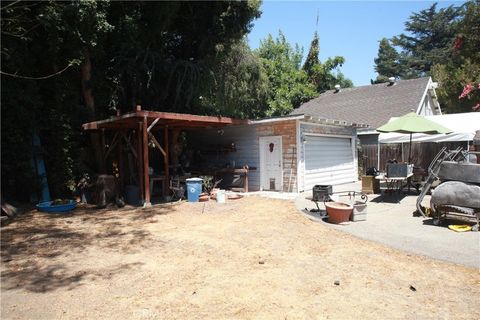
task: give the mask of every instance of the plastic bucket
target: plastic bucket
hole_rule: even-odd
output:
[[[126,198],[126,202],[130,205],[136,206],[139,205],[140,199],[140,190],[138,186],[132,185],[127,185],[125,188]]]
[[[216,197],[217,203],[225,203],[226,201],[226,194],[225,190],[218,190],[216,194]]]
[[[198,202],[199,200],[199,196],[202,190],[202,184],[203,180],[199,178],[188,178],[190,179],[186,179],[187,195],[188,202]]]

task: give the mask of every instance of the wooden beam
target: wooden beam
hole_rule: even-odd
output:
[[[167,121],[167,120],[162,119],[162,121],[160,121],[155,129],[161,129],[163,130],[166,125],[170,126],[178,124],[184,123],[184,121],[170,120]]]
[[[82,124],[82,128],[85,130],[96,130],[104,127],[117,128],[125,128],[131,126],[136,122],[145,117],[149,119],[155,119],[159,118],[168,122],[176,120],[184,122],[185,126],[188,126],[188,122],[196,122],[200,123],[204,126],[217,125],[242,124],[247,124],[251,122],[248,120],[236,119],[227,117],[215,116],[202,116],[198,115],[151,111],[137,110],[138,111],[128,113],[120,116],[115,116],[108,119]]]
[[[143,145],[142,143],[143,153],[143,166],[144,186],[144,199],[145,201],[144,206],[151,206],[150,191],[149,166],[148,134],[148,123],[146,115],[143,119],[142,131],[142,135],[143,139],[142,138]]]
[[[168,127],[167,125],[164,129],[164,142],[165,148],[164,161],[165,179],[163,191],[165,197],[167,194],[167,187],[170,183],[169,170],[169,140],[168,131]]]
[[[179,158],[181,154],[181,152],[183,148],[177,148],[176,145],[178,143],[180,134],[182,129],[174,128],[170,130],[169,139],[169,146],[171,151],[169,155],[169,164],[174,167],[172,168],[177,168],[179,163]]]
[[[107,173],[106,166],[105,146],[106,145],[105,140],[105,131],[103,128],[101,131],[101,135],[100,139],[101,143],[101,156],[103,160],[102,168],[101,169],[102,173],[106,174]]]
[[[159,142],[156,139],[153,134],[149,132],[149,136],[152,140],[156,147],[159,148],[160,151],[164,157],[166,156],[166,152],[164,150],[161,146]]]
[[[82,127],[85,130],[95,130],[100,128],[104,125],[117,123],[117,125],[119,121],[135,122],[139,119],[134,119],[140,117],[135,113],[137,112],[132,112],[119,116],[115,116],[108,119],[101,120],[87,123],[83,124]],[[134,118],[131,121],[130,118]]]
[[[137,159],[138,169],[138,179],[141,198],[143,201],[144,197],[144,182],[143,178],[144,178],[143,172],[143,168],[142,145],[143,145],[142,140],[142,122],[138,122],[137,139],[137,151],[138,155]]]
[[[137,116],[146,116],[149,118],[160,118],[166,120],[172,120],[193,121],[197,121],[207,123],[236,124],[248,124],[249,120],[236,119],[227,117],[217,116],[205,116],[189,114],[185,114],[165,112],[149,111],[142,110],[142,111],[137,112]]]
[[[157,123],[160,119],[161,118],[156,118],[148,128],[147,131],[150,132],[151,130]]]
[[[118,138],[119,144],[119,145],[117,149],[118,165],[119,175],[118,180],[121,193],[123,194],[124,190],[125,175],[124,168],[125,170],[123,155],[123,150],[121,142],[122,140],[122,136],[124,135],[124,131],[119,133],[120,137]]]
[[[225,124],[217,123],[204,123],[196,121],[169,121],[169,122],[165,124],[168,125],[171,129],[175,127],[178,128],[189,128],[193,127],[202,128],[212,128],[225,127]]]
[[[214,125],[209,123],[207,124],[201,122],[195,121],[174,120],[172,120],[164,121],[166,120],[162,121],[161,124],[166,125],[167,125],[171,128],[174,126],[183,126],[188,127],[186,126],[200,125],[204,127],[208,126],[212,126]],[[224,126],[224,124],[219,124],[222,126]]]

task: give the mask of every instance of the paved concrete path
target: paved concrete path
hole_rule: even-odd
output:
[[[367,207],[367,221],[351,222],[347,225],[337,225],[322,221],[318,213],[310,213],[307,209],[315,208],[314,203],[305,198],[311,196],[310,192],[300,194],[295,200],[295,204],[301,213],[312,219],[336,229],[350,233],[358,237],[374,241],[402,250],[450,262],[480,269],[480,232],[469,232],[457,233],[444,226],[433,226],[431,218],[414,217],[413,213],[416,209],[415,205],[417,196],[405,196],[397,202],[393,201],[395,197],[391,196],[381,197],[370,194]],[[333,192],[349,190],[361,190],[361,183],[334,186]],[[429,200],[428,195],[424,200],[423,205],[428,206]],[[450,224],[462,224],[457,221],[450,221]],[[324,209],[323,203],[319,208]]]

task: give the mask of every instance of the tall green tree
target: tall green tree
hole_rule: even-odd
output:
[[[175,2],[128,2],[112,3],[112,21],[118,31],[113,34],[111,51],[107,54],[113,62],[110,75],[116,85],[115,92],[120,105],[128,110],[138,103],[154,109],[158,108],[167,111],[195,113],[204,87],[204,78],[232,46],[240,41],[252,26],[251,21],[259,16],[259,1],[245,1]]]
[[[401,49],[400,64],[402,69],[400,71],[404,78],[411,78],[430,74],[431,67],[435,64],[450,60],[452,57],[452,44],[459,30],[459,22],[462,16],[463,6],[452,6],[445,8],[437,9],[437,3],[435,3],[428,8],[417,13],[413,13],[405,24],[405,29],[408,33],[393,37],[392,43]]]
[[[480,111],[480,51],[477,49],[480,48],[480,0],[474,1],[470,1],[465,4],[465,13],[463,18],[459,23],[459,31],[454,42],[451,43],[453,55],[451,60],[435,64],[432,68],[433,79],[441,84],[437,90],[443,110],[449,113],[462,112]]]
[[[390,41],[386,38],[382,38],[379,42],[378,56],[374,60],[375,64],[374,68],[378,75],[374,82],[379,83],[388,81],[388,77],[393,77],[398,78],[402,76],[399,63],[400,58],[400,54],[396,50],[390,43]]]
[[[310,79],[314,73],[314,66],[320,64],[319,55],[320,50],[319,45],[319,40],[317,32],[315,32],[312,41],[311,40],[310,48],[303,66],[303,69],[307,74]]]
[[[88,119],[88,115],[95,113],[95,105],[87,102],[82,94],[82,86],[87,92],[91,84],[88,80],[82,81],[84,62],[79,66],[84,58],[85,48],[91,49],[103,42],[103,36],[111,29],[106,19],[107,3],[94,1],[58,2],[3,2],[1,7],[2,23],[2,133],[4,137],[17,136],[18,140],[2,139],[2,150],[5,151],[2,161],[2,189],[7,196],[14,194],[28,198],[31,190],[35,188],[30,161],[33,156],[32,137],[34,133],[39,135],[43,143],[43,153],[49,173],[50,188],[54,196],[62,194],[72,185],[72,179],[81,166],[74,166],[79,153],[81,137],[80,124]],[[24,142],[25,149],[18,150],[17,145]],[[22,96],[23,103],[18,104],[18,96]]]
[[[275,39],[270,35],[265,39],[261,41],[260,46],[256,51],[268,79],[269,85],[267,100],[268,109],[265,115],[272,116],[286,115],[292,111],[302,103],[309,100],[316,95],[314,86],[308,82],[308,78],[306,72],[301,69],[302,51],[298,45],[294,48],[290,45],[281,31],[279,31],[279,36]]]
[[[199,109],[200,113],[230,116],[238,118],[248,118],[252,119],[264,117],[267,113],[267,96],[269,88],[267,77],[259,58],[254,54],[248,46],[244,39],[238,43],[233,45],[230,51],[221,54],[224,55],[213,67],[207,77],[205,77],[205,89],[200,101]]]
[[[338,69],[345,63],[345,59],[339,55],[332,58],[328,58],[325,62],[322,63],[319,58],[319,39],[316,31],[311,42],[309,51],[303,66],[303,70],[307,73],[308,80],[314,87],[317,93],[321,93],[332,88],[337,84],[344,88],[353,86],[352,81],[346,78]]]
[[[344,76],[338,69],[345,63],[345,59],[340,56],[336,56],[332,58],[328,58],[325,62],[314,65],[312,74],[309,80],[314,86],[317,93],[319,94],[329,90],[333,89],[335,85],[339,85],[343,88],[353,87],[353,82],[349,79]]]
[[[131,110],[137,103],[154,110],[198,113],[202,94],[209,91],[204,80],[214,68],[251,28],[251,21],[260,15],[259,1],[185,2],[151,2],[147,1],[121,2],[80,0],[67,2],[43,1],[33,2],[15,1],[1,1],[2,73],[2,136],[11,138],[2,139],[2,194],[28,197],[29,193],[24,186],[32,186],[30,165],[32,133],[37,131],[43,143],[50,188],[55,197],[65,194],[75,177],[88,168],[98,171],[98,164],[80,161],[93,152],[87,150],[92,144],[81,131],[80,124],[90,119],[98,119],[111,115],[116,107],[125,112]]]

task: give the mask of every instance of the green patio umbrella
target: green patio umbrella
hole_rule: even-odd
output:
[[[411,162],[411,153],[412,133],[439,134],[447,134],[453,132],[453,131],[433,121],[429,120],[424,117],[412,112],[409,113],[389,122],[376,129],[377,131],[385,133],[392,132],[402,133],[406,134],[410,134],[409,153],[408,161]]]

